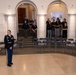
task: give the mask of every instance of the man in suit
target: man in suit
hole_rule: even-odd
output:
[[[5,47],[7,50],[6,49],[7,61],[7,66],[11,67],[12,64],[13,66],[12,59],[13,49],[14,41],[14,37],[15,36],[11,35],[11,30],[8,30],[7,33],[7,35],[5,35],[4,40]]]

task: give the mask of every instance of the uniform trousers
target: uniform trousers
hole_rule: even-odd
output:
[[[6,56],[7,54],[7,64],[11,64],[12,62],[12,58],[13,50],[11,49],[7,49]]]

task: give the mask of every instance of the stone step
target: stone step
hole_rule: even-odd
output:
[[[31,41],[25,41],[22,43],[34,43]]]
[[[35,46],[31,45],[24,45],[22,46],[16,46],[18,47],[27,48],[31,48]]]
[[[32,42],[32,40],[28,39],[30,40],[26,39],[28,40],[23,40],[21,41],[26,42],[27,41],[28,42]]]
[[[31,45],[35,45],[33,44],[22,44],[25,45],[29,45],[27,46]]]
[[[18,44],[19,42],[18,46],[21,47],[27,47],[27,48],[35,46],[34,45],[34,43],[32,41],[32,37],[31,36],[26,38],[27,37],[20,36],[22,37],[18,37]]]

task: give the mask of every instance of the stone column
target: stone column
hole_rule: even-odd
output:
[[[7,22],[6,21],[7,25],[7,30],[11,30],[11,31],[14,36],[16,40],[17,38],[17,30],[16,26],[17,28],[16,23],[16,16],[15,18],[16,15],[15,14],[11,14],[11,15],[6,14],[5,17],[5,18]]]
[[[68,14],[68,38],[72,38],[75,39],[76,27],[76,14]]]
[[[38,14],[37,17],[37,28],[38,26],[37,33],[37,37],[40,38],[46,38],[46,14]]]

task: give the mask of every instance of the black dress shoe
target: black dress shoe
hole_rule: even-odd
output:
[[[10,64],[13,65],[13,63]]]
[[[11,67],[10,63],[9,65],[8,63],[7,66]]]

